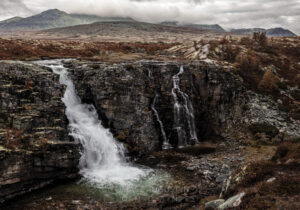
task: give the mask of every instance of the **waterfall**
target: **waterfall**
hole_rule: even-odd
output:
[[[162,121],[160,119],[158,112],[155,107],[157,101],[158,95],[156,92],[155,95],[152,105],[151,103],[151,108],[155,115],[156,119],[158,122],[159,123],[161,132],[163,139],[162,149],[168,149],[172,148],[166,135]]]
[[[80,162],[80,174],[88,180],[98,186],[106,186],[111,184],[116,185],[127,186],[134,182],[135,182],[146,176],[154,170],[135,167],[125,161],[124,153],[125,149],[123,145],[117,142],[113,137],[109,130],[103,127],[94,106],[87,104],[83,104],[76,93],[75,87],[72,81],[68,76],[66,68],[62,64],[62,60],[54,60],[52,61],[40,61],[35,63],[40,65],[50,67],[53,71],[60,76],[60,83],[66,86],[66,89],[62,100],[66,107],[66,115],[69,121],[69,133],[77,142],[81,143],[82,147]]]
[[[193,144],[198,142],[195,125],[194,116],[194,112],[192,104],[187,94],[181,91],[180,86],[180,80],[179,75],[183,74],[184,70],[183,66],[180,66],[180,70],[177,74],[173,76],[173,85],[172,92],[174,103],[174,129],[176,130],[178,137],[178,147],[183,147],[189,144],[189,143],[193,143]],[[189,136],[187,135],[185,127],[186,127],[186,121],[187,123],[188,130],[189,132]]]
[[[155,96],[151,105],[151,108],[153,112],[160,127],[161,134],[163,138],[162,150],[163,149],[168,149],[172,148],[172,146],[169,142],[169,140],[166,135],[166,132],[165,132],[163,123],[160,118],[159,114],[156,108],[155,107],[157,100],[158,96],[157,92],[155,92]],[[150,81],[153,79],[152,71],[148,69],[148,77]]]

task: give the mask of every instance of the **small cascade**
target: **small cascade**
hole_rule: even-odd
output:
[[[173,76],[173,86],[172,93],[174,101],[174,129],[176,130],[178,137],[178,147],[184,147],[187,145],[197,143],[198,141],[195,125],[194,116],[194,112],[192,104],[190,100],[189,99],[188,95],[180,90],[180,80],[179,76],[184,73],[184,69],[181,65],[180,70],[177,74]],[[189,134],[186,133],[186,123],[188,128]]]
[[[163,149],[168,149],[172,148],[172,146],[169,142],[169,139],[167,137],[166,132],[165,132],[163,123],[160,118],[159,114],[155,107],[157,100],[158,96],[157,92],[155,92],[155,96],[152,105],[151,103],[151,108],[155,116],[158,123],[159,123],[161,134],[163,138],[162,150]],[[150,70],[148,70],[148,77],[150,81],[153,79],[152,71]]]
[[[155,115],[156,119],[158,122],[159,123],[161,132],[163,139],[162,149],[168,149],[172,148],[171,143],[170,145],[169,140],[166,135],[162,121],[160,119],[158,112],[155,107],[157,101],[158,95],[156,92],[155,95],[152,105],[151,103],[151,108]]]

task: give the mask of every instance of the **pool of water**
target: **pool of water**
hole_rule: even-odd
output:
[[[118,203],[132,201],[145,201],[152,199],[161,195],[173,180],[171,176],[166,172],[162,170],[154,170],[146,176],[128,185],[109,184],[105,186],[96,186],[98,185],[89,181],[90,180],[81,179],[75,182],[71,182],[50,187],[31,193],[19,198],[15,201],[11,201],[2,208],[7,209],[17,209],[21,206],[36,206],[34,205],[42,206],[50,202],[75,202],[80,201],[91,202],[95,201],[102,202],[109,202]]]

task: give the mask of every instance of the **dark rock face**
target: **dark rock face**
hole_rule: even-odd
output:
[[[70,69],[72,69],[73,79],[80,96],[85,102],[94,104],[104,125],[110,129],[117,139],[128,144],[131,151],[141,154],[157,149],[161,149],[162,139],[160,126],[157,121],[151,107],[156,92],[158,95],[155,107],[163,123],[166,135],[172,145],[176,147],[178,141],[177,132],[174,128],[174,99],[172,94],[173,82],[173,76],[179,72],[179,65],[175,63],[170,63],[142,62],[137,64],[108,65],[104,64],[94,65],[70,65]],[[214,66],[210,67],[197,64],[184,65],[184,72],[180,77],[180,87],[181,91],[187,94],[193,106],[197,136],[200,141],[213,136],[221,136],[225,134],[227,129],[234,126],[238,121],[242,113],[241,107],[245,100],[243,96],[244,91],[243,87],[237,78],[229,71]],[[178,100],[184,100],[180,96]]]
[[[1,63],[0,66],[0,121],[0,143],[3,144],[12,143],[7,140],[7,132],[13,130],[18,132],[20,137],[20,141],[15,143],[20,143],[20,146],[32,143],[35,140],[42,138],[47,138],[47,140],[59,140],[66,141],[68,138],[66,130],[68,123],[64,113],[65,107],[61,100],[64,92],[64,87],[59,84],[58,80],[58,76],[54,74],[49,70],[42,69],[35,66]]]
[[[54,183],[60,180],[74,179],[74,178],[78,177],[78,168],[77,168],[79,156],[78,149],[78,145],[72,142],[64,143],[53,142],[48,144],[47,144],[45,148],[36,148],[36,151],[26,151],[22,150],[16,151],[10,151],[0,150],[0,203],[6,200],[41,188]]]
[[[0,65],[0,173],[0,201],[37,189],[52,183],[58,179],[67,179],[77,177],[78,168],[77,168],[79,157],[78,146],[75,142],[70,142],[67,131],[67,127],[68,123],[64,113],[65,107],[61,100],[65,88],[58,83],[58,76],[54,74],[49,70],[44,69],[31,65],[1,62]]]

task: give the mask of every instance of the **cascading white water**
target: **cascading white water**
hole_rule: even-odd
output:
[[[155,95],[152,105],[151,103],[151,108],[155,115],[156,119],[158,122],[159,123],[161,132],[163,139],[162,149],[168,149],[172,148],[171,143],[170,145],[169,140],[166,135],[162,121],[160,119],[158,112],[155,107],[157,101],[158,95],[156,92]]]
[[[177,74],[173,76],[173,84],[172,93],[174,101],[174,129],[176,129],[178,137],[178,147],[183,147],[187,145],[188,145],[188,138],[194,142],[195,143],[199,142],[198,141],[195,125],[194,116],[194,112],[192,104],[189,99],[188,95],[181,91],[180,86],[180,80],[179,75],[183,74],[184,70],[183,66],[180,66],[180,70]],[[184,122],[181,115],[181,110],[183,106],[185,114],[186,115],[184,115],[188,124],[189,136],[189,137],[186,135]],[[181,104],[179,100],[179,96],[183,99],[183,103]]]
[[[93,105],[83,104],[76,93],[75,87],[72,81],[68,76],[66,68],[62,64],[62,60],[53,60],[51,61],[41,61],[35,62],[39,65],[50,67],[54,72],[60,76],[60,83],[66,85],[66,90],[62,100],[66,107],[66,114],[69,121],[69,133],[76,141],[80,142],[83,148],[80,161],[80,174],[90,183],[98,187],[117,186],[118,189],[123,187],[122,193],[129,193],[124,191],[136,189],[134,184],[139,183],[144,179],[144,183],[149,188],[145,189],[138,189],[142,191],[149,189],[154,191],[158,181],[151,176],[153,169],[137,167],[131,165],[125,161],[124,153],[125,149],[122,144],[116,142],[109,130],[104,128],[98,118],[98,115]]]

